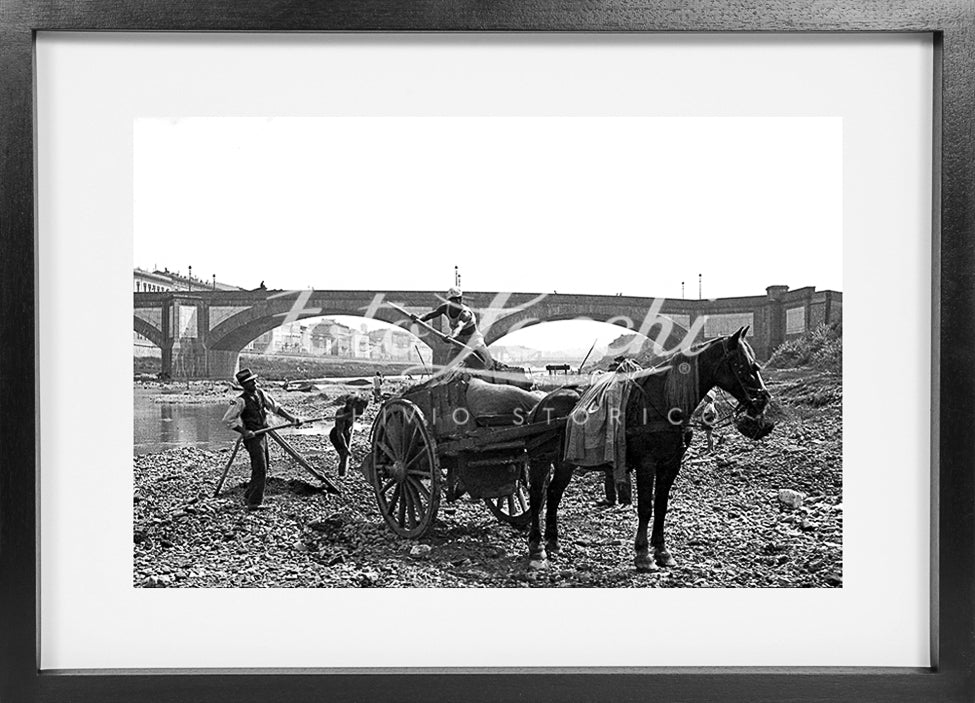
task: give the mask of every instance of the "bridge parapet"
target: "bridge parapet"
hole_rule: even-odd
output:
[[[282,324],[314,317],[343,315],[375,318],[405,328],[431,347],[438,362],[447,356],[449,348],[430,334],[406,320],[384,302],[393,302],[419,315],[439,305],[442,293],[425,291],[260,291],[182,291],[134,293],[134,328],[162,348],[164,371],[193,378],[231,378],[236,368],[239,352],[254,339]],[[619,325],[621,334],[630,331],[654,338],[667,349],[676,347],[689,331],[702,340],[732,332],[744,323],[751,326],[750,341],[760,359],[766,359],[781,342],[815,326],[842,319],[842,295],[834,291],[817,291],[811,287],[790,290],[785,286],[769,286],[765,295],[709,300],[659,299],[628,296],[471,292],[464,299],[477,311],[488,345],[515,331],[548,321],[588,319]]]

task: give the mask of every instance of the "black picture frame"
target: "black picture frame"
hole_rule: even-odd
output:
[[[628,0],[499,0],[488,4],[443,0],[331,0],[327,2],[274,2],[267,0],[46,0],[8,0],[0,6],[0,228],[3,246],[0,252],[0,396],[8,406],[0,416],[0,701],[17,701],[341,701],[559,701],[582,700],[645,701],[969,701],[975,698],[975,483],[975,368],[975,125],[975,3],[921,0],[903,2],[744,0],[633,3]],[[931,34],[934,41],[933,162],[932,499],[931,668],[748,668],[472,670],[211,670],[39,671],[38,430],[37,426],[34,81],[34,43],[37,31],[298,32],[360,31],[431,32],[906,32]]]

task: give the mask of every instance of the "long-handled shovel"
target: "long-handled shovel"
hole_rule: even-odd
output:
[[[271,432],[271,437],[277,441],[286,452],[324,484],[331,493],[340,494],[339,490],[326,478],[314,470],[299,454],[278,435],[274,431],[280,429],[297,426],[297,423],[292,422],[265,428],[253,432],[254,436],[259,436]],[[213,496],[217,497],[220,492],[235,458],[243,441],[242,437],[238,435],[234,448],[228,461],[216,486]],[[334,419],[333,415],[304,420],[302,424]]]
[[[418,316],[399,306],[386,300],[385,304],[404,315],[408,317],[415,323],[434,335],[442,341],[466,351],[479,359],[487,366],[485,359],[476,349],[452,337],[441,332],[432,326],[421,320]]]
[[[432,370],[428,369],[426,364],[418,347],[415,343],[414,348],[423,367],[426,372],[432,374]]]
[[[270,438],[277,442],[283,450],[312,475],[322,483],[327,492],[337,495],[341,495],[341,491],[327,478],[314,469],[299,453],[278,434],[270,428],[268,432]]]
[[[577,369],[576,374],[581,374],[582,369],[590,356],[595,347],[598,341],[598,337],[593,343],[582,362]]]

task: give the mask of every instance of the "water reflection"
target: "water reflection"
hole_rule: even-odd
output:
[[[160,452],[175,447],[194,446],[213,449],[223,448],[233,444],[237,436],[222,423],[222,418],[228,406],[230,399],[201,403],[155,402],[159,394],[157,390],[152,390],[136,387],[134,393],[134,455],[140,455]],[[330,428],[324,423],[318,423],[296,430],[287,430],[285,433],[318,434]]]
[[[217,404],[155,403],[156,394],[137,388],[135,392],[134,417],[134,454],[154,453],[178,446],[208,446],[213,442],[221,446],[234,438],[221,421],[227,406],[225,402]]]

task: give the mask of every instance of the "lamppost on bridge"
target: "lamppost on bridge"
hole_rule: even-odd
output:
[[[215,292],[216,289],[216,285],[215,274],[216,273],[212,274],[212,287]]]
[[[191,264],[188,268],[188,290],[192,291],[192,267]]]

